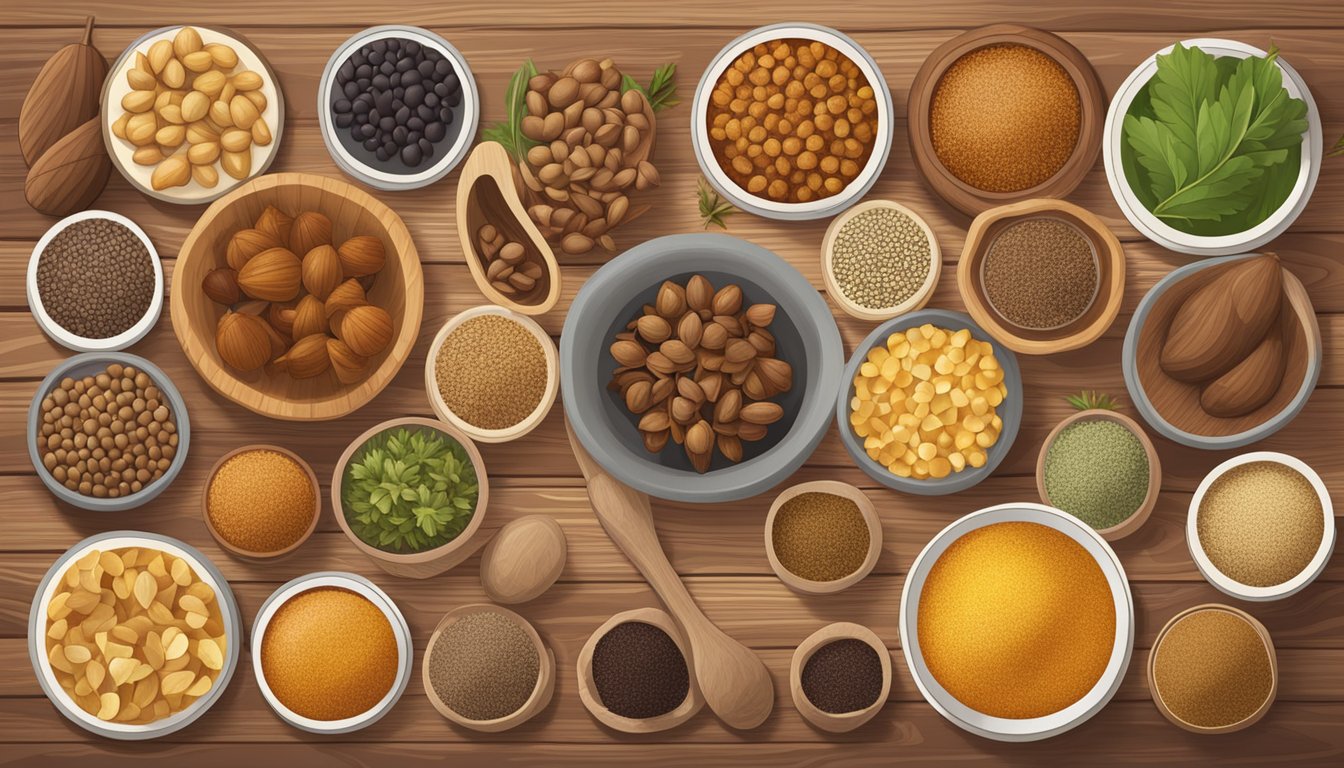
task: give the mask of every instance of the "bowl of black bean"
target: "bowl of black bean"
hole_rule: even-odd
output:
[[[375,188],[392,191],[418,188],[434,183],[449,173],[465,156],[475,134],[480,113],[477,87],[465,57],[445,39],[425,29],[398,24],[367,28],[346,40],[330,57],[319,85],[318,111],[323,138],[333,159],[347,174]]]

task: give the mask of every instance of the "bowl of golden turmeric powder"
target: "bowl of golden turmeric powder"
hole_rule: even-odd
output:
[[[313,470],[301,457],[282,447],[258,444],[240,447],[222,456],[211,470],[201,498],[207,528],[221,548],[233,555],[248,560],[274,559],[291,553],[307,540],[315,530],[321,509],[319,484]]]

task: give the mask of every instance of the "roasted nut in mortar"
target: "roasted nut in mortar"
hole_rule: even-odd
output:
[[[225,267],[221,267],[207,273],[202,283],[202,289],[206,296],[215,302],[226,306],[230,306],[238,302],[241,297],[240,289],[237,280],[237,274],[235,270]]]
[[[273,248],[253,256],[239,271],[238,284],[248,296],[269,301],[289,301],[298,295],[302,273],[300,260],[291,252],[282,248]]]
[[[335,287],[342,281],[341,262],[335,249],[328,245],[320,245],[307,252],[302,261],[302,284],[309,293],[324,301]]]
[[[245,229],[235,232],[230,239],[226,248],[226,263],[235,270],[241,270],[252,257],[266,250],[283,247],[284,242],[278,238],[271,232],[259,229]]]
[[[338,250],[340,265],[345,277],[361,277],[379,272],[385,264],[385,249],[380,239],[371,236],[361,235],[350,238],[342,243]]]
[[[332,238],[332,225],[330,219],[323,214],[313,211],[306,211],[299,214],[294,218],[291,228],[289,243],[291,252],[305,254],[317,246],[331,244]]]
[[[340,339],[346,343],[354,353],[366,357],[371,357],[383,351],[391,341],[393,333],[393,326],[391,317],[383,308],[372,305],[364,305],[348,310],[342,317],[339,330]]]
[[[339,381],[345,384],[352,384],[363,380],[367,376],[368,364],[367,358],[355,354],[344,341],[329,337],[326,342],[328,355],[332,369]]]
[[[220,318],[215,335],[216,347],[222,360],[230,366],[242,371],[250,371],[262,367],[271,357],[272,343],[264,322],[254,315],[230,312]]]

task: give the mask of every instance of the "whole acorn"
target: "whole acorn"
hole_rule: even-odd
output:
[[[280,243],[288,243],[294,218],[273,206],[268,206],[258,218],[255,225],[256,230],[267,232],[274,236]]]
[[[322,301],[315,296],[310,294],[301,298],[297,304],[291,329],[291,336],[298,339],[315,334],[325,334],[328,329],[328,319]]]
[[[391,341],[393,330],[392,318],[383,308],[372,305],[363,305],[348,310],[341,319],[339,337],[354,353],[364,357],[371,357],[383,351]]]
[[[347,239],[338,249],[340,264],[345,277],[361,277],[379,272],[385,264],[385,252],[382,242],[377,238],[365,234]]]
[[[330,245],[332,241],[332,225],[329,217],[314,211],[306,211],[293,218],[289,239],[290,250],[297,254],[305,254],[320,245]]]
[[[320,245],[307,252],[302,261],[302,282],[305,289],[319,299],[324,301],[335,287],[342,281],[342,264],[336,250],[329,245]]]
[[[361,381],[366,377],[368,368],[368,359],[356,354],[341,339],[327,338],[326,342],[328,355],[332,369],[339,381],[344,384],[352,384]]]
[[[257,229],[243,229],[234,233],[226,247],[226,261],[229,267],[235,270],[241,270],[251,258],[267,250],[284,246],[284,242],[271,233]]]
[[[208,298],[219,304],[230,306],[238,302],[242,298],[237,278],[237,271],[227,267],[221,267],[208,272],[202,282],[202,290]]]
[[[273,248],[253,256],[239,271],[238,282],[243,291],[252,298],[270,301],[289,301],[298,295],[302,274],[301,264],[298,258],[290,251],[283,248]]]
[[[336,324],[338,314],[368,303],[364,289],[358,280],[353,278],[345,281],[332,290],[326,298],[325,308],[327,316],[332,323]]]
[[[315,377],[325,372],[330,366],[326,341],[328,337],[324,334],[312,334],[301,338],[282,356],[276,359],[275,364],[295,379],[303,379]]]
[[[264,322],[254,315],[230,311],[221,317],[217,326],[215,338],[217,350],[222,360],[230,366],[242,371],[250,371],[260,368],[270,359],[272,351],[272,341]]]

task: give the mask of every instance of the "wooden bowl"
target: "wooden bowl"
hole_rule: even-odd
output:
[[[302,173],[285,173],[262,176],[244,184],[211,205],[188,234],[175,264],[170,299],[173,329],[184,352],[205,382],[226,398],[250,410],[272,418],[300,421],[336,419],[360,408],[385,388],[403,365],[417,337],[423,309],[423,280],[418,254],[404,223],[392,210],[368,194],[341,180]],[[369,373],[363,381],[342,385],[331,371],[310,379],[294,379],[269,367],[242,373],[226,365],[218,354],[214,339],[217,322],[226,309],[206,298],[200,287],[207,272],[224,264],[225,244],[235,231],[250,227],[268,204],[291,213],[315,209],[331,218],[334,243],[358,234],[379,237],[387,253],[387,261],[368,293],[368,301],[388,311],[393,321],[393,339],[386,349],[370,361]]]
[[[1149,655],[1147,670],[1148,687],[1153,700],[1158,709],[1170,722],[1187,731],[1199,734],[1224,734],[1242,730],[1256,723],[1268,712],[1276,697],[1279,677],[1275,647],[1268,631],[1260,621],[1246,612],[1228,605],[1208,603],[1187,608],[1176,615],[1165,624],[1158,634]],[[1221,611],[1235,616],[1245,621],[1253,628],[1263,641],[1269,657],[1272,681],[1269,694],[1259,708],[1248,717],[1234,724],[1212,728],[1195,725],[1181,719],[1169,709],[1163,700],[1156,681],[1155,668],[1157,654],[1168,632],[1182,619],[1194,613],[1208,610]]]
[[[1100,151],[1106,111],[1104,93],[1100,81],[1086,57],[1062,38],[1042,30],[1011,24],[996,24],[968,31],[944,43],[929,54],[913,80],[908,97],[908,122],[909,140],[916,167],[926,184],[947,203],[969,216],[974,216],[991,207],[1026,199],[1042,197],[1061,198],[1073,191],[1092,168]],[[1002,44],[1015,44],[1037,49],[1058,63],[1070,77],[1078,93],[1080,108],[1079,136],[1072,155],[1052,177],[1032,188],[1003,193],[980,190],[959,179],[944,166],[934,150],[930,122],[933,99],[944,73],[964,55],[981,48]]]
[[[349,444],[335,465],[330,486],[332,510],[340,527],[355,547],[370,558],[381,568],[391,574],[407,578],[424,579],[441,573],[455,566],[473,554],[484,542],[475,538],[488,507],[489,485],[484,462],[477,448],[470,438],[451,425],[440,421],[418,417],[404,417],[386,421],[374,426],[357,437]],[[346,519],[342,498],[342,484],[346,466],[364,443],[381,432],[398,427],[427,428],[447,435],[462,445],[477,475],[478,496],[474,513],[464,530],[454,539],[438,547],[421,552],[402,554],[385,551],[367,544],[354,533]]]
[[[689,644],[676,622],[665,611],[655,608],[640,608],[619,613],[611,617],[592,633],[585,643],[577,660],[578,687],[580,699],[593,717],[604,725],[624,733],[654,733],[674,728],[692,717],[703,708],[705,701],[696,681],[692,666]],[[592,672],[592,660],[597,643],[616,626],[631,622],[640,622],[653,625],[666,632],[678,647],[686,661],[689,681],[688,693],[684,701],[672,711],[650,718],[632,718],[613,713],[602,704]]]
[[[1117,541],[1137,531],[1151,515],[1160,494],[1162,474],[1159,457],[1151,440],[1141,426],[1132,419],[1115,411],[1104,409],[1089,409],[1074,414],[1066,418],[1054,427],[1042,444],[1036,464],[1036,487],[1043,503],[1052,506],[1057,506],[1048,497],[1045,482],[1045,464],[1047,454],[1054,441],[1063,430],[1075,423],[1083,421],[1108,421],[1122,425],[1139,440],[1146,454],[1149,469],[1147,493],[1140,507],[1124,520],[1114,526],[1096,531],[1107,541]]]
[[[499,443],[512,441],[529,433],[542,422],[555,402],[559,389],[559,356],[554,340],[533,319],[499,306],[483,305],[464,310],[448,320],[436,334],[430,345],[425,364],[425,383],[427,396],[434,412],[438,417],[477,441],[485,443]],[[534,410],[520,422],[509,427],[498,429],[487,429],[474,425],[451,410],[444,401],[439,388],[435,368],[440,349],[450,333],[467,320],[486,314],[500,315],[517,323],[534,336],[541,348],[546,362],[546,383],[540,400]]]
[[[881,523],[871,499],[858,488],[846,483],[835,481],[813,481],[792,486],[778,495],[772,504],[767,517],[764,530],[766,554],[773,571],[784,584],[795,591],[805,594],[829,594],[841,591],[857,583],[869,574],[875,566],[882,549],[882,530]],[[773,542],[773,530],[776,516],[785,503],[802,494],[810,492],[830,494],[843,497],[854,502],[863,516],[868,528],[869,542],[867,553],[864,560],[857,570],[837,580],[826,582],[808,580],[793,573],[778,559]]]
[[[927,304],[938,282],[941,272],[941,253],[935,234],[923,218],[908,208],[896,202],[884,200],[869,200],[858,204],[836,217],[828,227],[822,243],[822,273],[825,287],[833,302],[845,312],[855,318],[870,322],[881,322],[905,313],[920,309]],[[923,284],[913,295],[901,303],[889,308],[875,309],[862,306],[852,301],[843,293],[835,279],[832,268],[835,242],[841,229],[856,216],[867,211],[881,208],[891,209],[906,215],[921,228],[930,245],[930,263],[929,272]]]
[[[494,733],[508,730],[529,720],[548,705],[554,693],[555,661],[554,654],[543,642],[536,630],[525,618],[510,610],[490,604],[481,603],[461,606],[447,613],[435,628],[424,651],[422,661],[422,684],[431,703],[440,714],[455,724],[477,731]],[[452,623],[465,616],[479,613],[496,613],[504,615],[514,621],[530,639],[539,657],[539,669],[537,682],[530,697],[518,710],[506,716],[490,720],[475,720],[464,717],[448,706],[438,695],[433,686],[430,674],[430,660],[435,646],[442,634]]]
[[[1126,268],[1123,247],[1118,239],[1097,216],[1071,203],[1052,199],[1032,199],[987,210],[975,218],[970,226],[957,270],[958,288],[969,313],[996,340],[1018,353],[1038,355],[1067,351],[1088,345],[1101,336],[1117,317],[1123,301]],[[1054,218],[1072,225],[1090,242],[1095,254],[1098,279],[1097,292],[1091,304],[1085,312],[1064,326],[1046,330],[1035,330],[1016,325],[993,308],[983,283],[982,267],[992,244],[1005,229],[1019,222],[1039,218]]]
[[[790,667],[790,688],[794,705],[806,720],[817,728],[833,733],[843,733],[854,730],[870,720],[883,708],[889,695],[893,676],[890,653],[879,637],[867,627],[848,622],[837,622],[821,628],[804,640],[794,652]],[[864,709],[839,714],[826,712],[816,707],[807,696],[802,687],[802,672],[806,664],[819,649],[832,642],[846,639],[857,639],[869,645],[878,655],[881,662],[883,682],[880,694],[875,702]]]
[[[290,554],[310,538],[316,528],[321,513],[321,498],[320,487],[316,476],[310,465],[303,459],[292,451],[276,445],[257,443],[243,446],[228,452],[215,462],[207,476],[207,480],[201,490],[201,504],[203,517],[208,531],[222,549],[241,559],[255,561],[274,560]],[[292,460],[302,469],[309,479],[314,495],[314,505],[312,518],[305,532],[294,542],[283,549],[267,552],[257,552],[243,549],[234,545],[222,536],[213,525],[209,511],[209,491],[217,473],[224,464],[237,455],[254,450],[263,450],[278,453]]]

